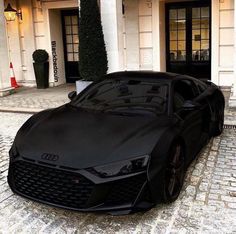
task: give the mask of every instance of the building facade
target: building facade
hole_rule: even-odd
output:
[[[124,70],[149,70],[174,72],[191,75],[200,78],[212,80],[215,84],[232,90],[230,101],[230,106],[236,106],[236,30],[234,26],[236,22],[236,1],[231,0],[124,0],[100,0],[99,2],[109,64],[109,72]],[[78,0],[0,0],[0,95],[8,94],[10,90],[10,79],[9,62],[13,63],[16,78],[18,83],[25,86],[36,86],[33,66],[32,53],[37,49],[44,49],[49,53],[50,71],[50,86],[55,86],[76,81],[79,77],[78,28]],[[16,17],[15,21],[7,21],[4,17],[4,10],[9,2],[13,8],[22,11],[22,19]]]

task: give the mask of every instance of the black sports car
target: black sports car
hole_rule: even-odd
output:
[[[148,72],[119,72],[107,75],[105,80],[92,84],[77,96],[75,92],[69,94],[71,102],[58,108],[46,110],[31,117],[21,128],[18,132],[10,152],[10,162],[8,180],[11,189],[18,194],[37,201],[56,206],[81,211],[104,211],[115,214],[122,214],[149,209],[159,202],[167,203],[176,200],[182,188],[185,172],[188,166],[211,137],[221,134],[223,128],[225,103],[223,95],[219,88],[211,82],[204,82],[187,76],[168,73]]]

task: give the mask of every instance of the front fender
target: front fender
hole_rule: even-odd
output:
[[[176,139],[180,139],[181,137],[179,136],[180,132],[177,128],[172,128],[174,127],[170,128],[165,132],[157,143],[151,154],[150,164],[149,165],[148,172],[149,188],[151,195],[152,200],[156,203],[160,202],[161,200],[162,195],[164,187],[163,188],[165,176],[166,163],[166,159],[167,159],[170,147],[172,144]]]

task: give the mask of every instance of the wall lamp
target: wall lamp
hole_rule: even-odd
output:
[[[9,2],[8,4],[4,11],[4,14],[7,21],[14,21],[16,18],[17,15],[21,21],[22,19],[22,12],[23,11],[19,10],[18,11],[13,8],[12,7]]]

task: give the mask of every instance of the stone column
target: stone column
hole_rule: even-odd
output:
[[[108,58],[108,65],[109,69],[108,72],[110,72],[119,71],[124,69],[123,54],[124,50],[123,39],[123,25],[122,4],[122,0],[101,0],[100,3],[101,13],[101,17],[103,29],[105,40],[106,47]]]
[[[125,14],[126,18],[125,18],[126,38],[126,54],[127,66],[127,70],[139,70],[140,66],[140,59],[139,38],[139,0],[125,0]]]
[[[8,47],[6,31],[6,24],[4,14],[4,0],[0,0],[0,96],[4,96],[10,94],[10,92],[14,89],[10,87],[10,79],[9,60]]]
[[[236,107],[236,0],[234,0],[234,76],[233,93],[231,97],[230,96],[229,105],[231,107]]]
[[[33,14],[33,9],[34,11],[33,5],[33,1],[29,0],[18,0],[19,5],[22,10],[23,17],[23,21],[20,25],[20,36],[23,36],[23,40],[25,47],[22,48],[26,51],[24,51],[23,58],[22,63],[23,61],[23,73],[24,83],[29,86],[33,85],[33,87],[36,83],[33,66],[32,55],[35,49],[36,49],[35,40],[35,32]]]

